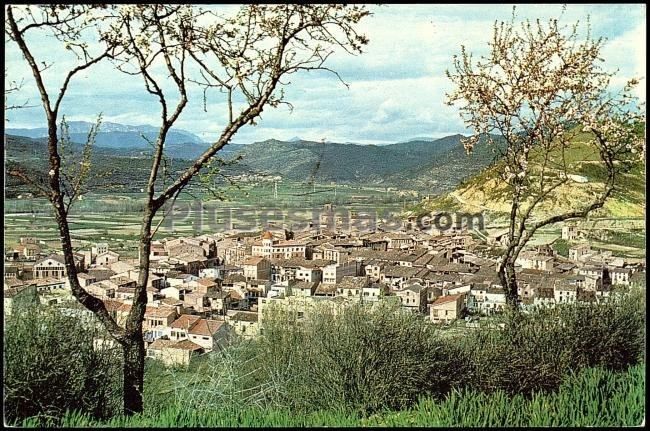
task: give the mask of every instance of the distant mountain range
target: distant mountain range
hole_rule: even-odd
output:
[[[268,140],[243,146],[235,154],[242,156],[241,166],[250,171],[271,175],[279,175],[290,180],[308,182],[329,182],[375,184],[400,187],[407,189],[431,189],[431,193],[452,189],[462,179],[470,176],[484,168],[494,160],[494,156],[486,146],[468,156],[460,143],[461,135],[453,135],[441,139],[424,141],[419,140],[387,145],[362,145],[314,142],[310,141],[287,142],[275,140]]]
[[[109,122],[102,122],[96,140],[97,146],[112,148],[140,148],[145,149],[150,147],[149,143],[141,136],[144,135],[148,140],[153,140],[157,137],[158,130],[156,127],[147,125],[135,126],[121,124]],[[204,142],[193,133],[179,129],[170,129],[167,140],[169,144],[181,144],[185,143],[200,144]],[[74,142],[85,142],[92,123],[83,121],[69,121],[68,126],[71,140]],[[5,133],[11,135],[33,138],[42,138],[47,137],[47,128],[20,129],[6,129]]]
[[[229,161],[239,156],[241,160],[236,165],[225,168],[229,174],[257,174],[281,177],[289,181],[326,183],[333,182],[351,184],[373,184],[420,191],[434,195],[453,190],[461,180],[468,178],[492,163],[496,158],[485,145],[478,146],[474,154],[468,156],[460,143],[461,135],[452,135],[441,139],[422,139],[386,145],[366,145],[316,142],[303,140],[297,137],[288,142],[271,139],[246,145],[229,144],[219,152],[218,156]],[[96,156],[102,165],[110,165],[114,170],[113,182],[119,182],[119,166],[129,166],[138,171],[145,171],[150,164],[151,149],[139,134],[154,136],[156,132],[152,126],[128,126],[112,123],[103,123],[97,141]],[[39,170],[45,168],[45,139],[41,136],[45,129],[8,129],[7,159],[17,163],[25,163]],[[175,167],[180,169],[203,152],[209,144],[202,142],[196,135],[180,130],[173,130],[165,148],[165,154],[174,160]],[[73,141],[84,142],[90,123],[82,122],[70,122],[70,130]],[[129,177],[135,181],[134,172],[129,172]]]

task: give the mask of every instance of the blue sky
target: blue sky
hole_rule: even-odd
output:
[[[232,140],[237,143],[247,143],[270,138],[287,140],[297,136],[304,139],[379,144],[402,141],[415,137],[440,137],[456,133],[468,133],[454,108],[444,105],[444,95],[451,87],[444,73],[462,43],[473,53],[486,53],[494,20],[509,20],[513,5],[383,5],[369,7],[372,13],[359,28],[371,39],[365,53],[359,56],[351,56],[342,52],[330,59],[329,67],[337,70],[350,87],[346,88],[331,74],[321,72],[296,74],[286,89],[287,98],[294,106],[293,113],[284,107],[265,110],[257,127],[247,126]],[[109,73],[111,66],[107,64],[90,70],[74,82],[62,108],[69,120],[91,120],[101,111],[105,120],[133,125],[146,124],[156,125],[160,106],[146,93],[139,79]],[[632,76],[645,78],[645,5],[567,5],[561,22],[569,24],[579,20],[584,23],[589,15],[593,35],[608,38],[602,53],[607,69],[620,71],[613,85],[619,85]],[[178,127],[192,132],[207,140],[216,138],[227,117],[222,103],[210,103],[207,115],[203,110],[199,91],[193,91],[194,99],[178,122]],[[5,66],[10,79],[24,79],[22,98],[29,98],[32,105],[39,101],[30,73],[13,42],[7,41]],[[53,89],[60,85],[59,67],[66,67],[65,57],[57,52],[52,38],[41,38],[34,41],[37,59],[56,63],[46,74],[48,86]],[[45,114],[38,108],[9,111],[7,127],[41,127]],[[545,19],[560,16],[562,5],[517,5],[517,19]],[[638,94],[645,95],[644,78]]]

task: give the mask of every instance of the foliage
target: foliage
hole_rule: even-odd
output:
[[[17,311],[6,318],[4,333],[4,362],[5,418],[11,422],[38,415],[56,420],[67,410],[81,411],[97,418],[107,418],[119,412],[121,389],[119,356],[112,349],[105,347],[93,348],[93,337],[105,335],[100,329],[85,324],[83,320],[63,314],[58,309],[44,309],[38,305]]]
[[[503,317],[504,329],[500,331],[480,331],[466,338],[465,344],[469,352],[471,371],[468,376],[469,387],[488,392],[502,390],[507,393],[528,395],[538,391],[556,390],[565,375],[576,372],[583,368],[600,366],[614,370],[621,370],[642,360],[645,350],[645,298],[642,289],[631,289],[626,295],[615,295],[609,300],[598,303],[580,303],[559,305],[553,308],[542,307],[527,313],[508,312]]]
[[[561,239],[557,239],[552,245],[553,250],[559,255],[564,257],[568,257],[569,255],[569,243],[567,240]]]
[[[281,408],[215,408],[205,411],[191,410],[180,404],[170,405],[155,415],[145,414],[125,418],[120,416],[104,422],[99,422],[79,413],[67,413],[62,424],[69,427],[168,427],[243,427],[364,426],[442,426],[491,427],[522,426],[639,426],[645,418],[645,374],[644,365],[637,365],[622,373],[616,373],[599,368],[587,369],[563,382],[557,393],[549,394],[536,393],[529,401],[521,396],[509,397],[501,391],[489,395],[472,391],[455,391],[441,401],[423,397],[413,408],[401,411],[384,410],[372,416],[365,416],[347,410],[322,410],[317,412],[303,413]],[[32,418],[21,423],[27,428],[47,425],[44,419]]]
[[[155,360],[146,363],[145,412],[131,421],[117,416],[107,424],[127,426],[165,424],[229,424],[236,420],[249,425],[281,424],[360,425],[437,424],[445,425],[496,424],[533,424],[544,425],[637,423],[644,388],[610,372],[626,370],[636,379],[643,368],[634,365],[645,361],[645,298],[642,289],[630,288],[601,303],[569,304],[522,313],[508,313],[493,323],[503,323],[503,330],[485,327],[455,336],[440,337],[439,329],[415,314],[403,312],[387,304],[353,304],[343,308],[318,307],[301,317],[272,308],[265,311],[263,336],[253,340],[242,340],[194,359],[189,366],[165,367]],[[98,413],[78,400],[104,396],[85,386],[86,392],[69,390],[69,381],[56,372],[61,369],[84,377],[91,384],[97,384],[86,368],[77,370],[87,362],[69,362],[71,348],[66,348],[64,332],[43,337],[31,318],[8,322],[8,334],[15,334],[18,322],[23,331],[37,334],[33,341],[48,354],[39,359],[31,346],[25,354],[32,364],[41,364],[42,379],[34,379],[38,396],[28,397],[36,406],[62,401],[53,394],[67,393],[66,404],[43,410],[25,410],[28,414],[8,416],[16,420],[35,415],[60,417],[62,410],[81,411],[99,417],[108,417],[108,411]],[[26,381],[34,367],[14,365],[10,381]],[[111,375],[109,362],[93,363],[93,373],[104,379]],[[66,417],[70,424],[90,420],[74,414]],[[79,339],[79,352],[90,352],[89,342]],[[7,348],[17,350],[15,336],[8,336]],[[77,321],[69,319],[58,326],[75,327]],[[17,363],[14,356],[7,356],[8,364]],[[57,351],[46,346],[65,346]],[[603,404],[607,398],[618,401]]]
[[[311,313],[306,321],[295,324],[288,323],[287,318],[277,315],[264,324],[264,336],[254,347],[257,357],[264,358],[261,368],[262,378],[275,382],[274,402],[279,405],[308,411],[316,406],[327,409],[338,408],[373,411],[384,407],[399,408],[412,403],[423,393],[441,394],[457,383],[461,353],[457,347],[438,338],[434,327],[423,320],[421,316],[399,311],[397,305],[379,304],[372,306],[365,304],[353,304],[340,312],[323,307]]]
[[[389,305],[354,304],[342,309],[320,306],[302,318],[272,308],[265,312],[263,337],[238,344],[211,355],[183,372],[157,371],[166,377],[157,379],[155,394],[150,403],[154,405],[167,405],[168,398],[155,401],[157,396],[174,393],[175,399],[201,410],[210,405],[254,405],[271,408],[288,408],[294,411],[311,412],[322,410],[377,412],[384,408],[401,409],[412,406],[422,395],[440,399],[454,390],[466,389],[486,393],[499,392],[530,397],[535,393],[556,391],[565,377],[587,367],[602,367],[620,371],[643,360],[645,330],[644,299],[639,289],[631,289],[625,294],[599,304],[570,304],[553,308],[541,308],[525,313],[510,313],[502,317],[503,331],[485,327],[453,337],[441,337],[438,329],[417,315],[402,312]],[[165,381],[173,381],[171,387],[163,385]]]

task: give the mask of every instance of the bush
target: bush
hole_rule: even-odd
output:
[[[243,406],[262,406],[265,400],[264,395],[269,384],[260,383],[256,373],[258,369],[257,358],[250,357],[253,352],[246,341],[193,358],[188,366],[166,366],[156,360],[147,359],[145,366],[145,379],[144,402],[146,414],[156,415],[171,405],[178,405],[190,410],[205,411],[218,406],[222,409],[235,408]]]
[[[633,289],[624,295],[614,295],[609,300],[598,303],[581,303],[560,305],[553,308],[540,308],[528,313],[508,313],[503,316],[504,329],[500,331],[492,330],[481,330],[469,336],[465,343],[470,361],[469,386],[488,392],[499,389],[511,394],[530,394],[535,391],[551,391],[557,389],[566,375],[588,367],[603,367],[613,370],[622,370],[643,360],[645,348],[645,299],[640,289]]]
[[[262,378],[273,383],[274,392],[272,398],[277,405],[303,410],[344,408],[354,410],[372,411],[382,408],[401,408],[416,401],[420,394],[442,394],[459,383],[462,363],[461,350],[449,342],[445,342],[436,335],[436,328],[417,315],[398,311],[397,305],[379,304],[373,306],[354,303],[338,314],[332,309],[323,306],[311,313],[305,321],[297,323],[290,317],[279,313],[265,318],[264,336],[252,345],[262,367]]]
[[[488,393],[499,392],[527,397],[539,392],[549,393],[558,389],[567,376],[587,367],[602,367],[619,371],[642,360],[644,349],[644,301],[638,290],[599,304],[573,304],[502,315],[503,330],[485,328],[465,334],[448,336],[418,315],[400,311],[398,306],[384,303],[351,305],[339,310],[321,305],[299,319],[297,314],[268,308],[264,315],[264,336],[204,356],[203,361],[185,370],[165,370],[159,382],[172,382],[173,389],[160,390],[157,398],[167,396],[200,410],[213,405],[229,406],[252,405],[301,411],[338,410],[372,412],[386,408],[401,409],[413,405],[421,395],[440,400],[456,388]],[[147,401],[147,405],[161,405],[165,403]]]
[[[118,352],[105,348],[94,350],[93,345],[94,336],[102,334],[100,330],[89,326],[82,320],[65,315],[57,309],[44,309],[37,305],[17,312],[5,320],[4,356],[5,420],[10,424],[27,417],[42,416],[58,420],[66,410],[77,410],[98,418],[106,418],[119,412],[121,401],[121,367]]]

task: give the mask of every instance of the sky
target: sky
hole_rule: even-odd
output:
[[[511,19],[513,5],[368,5],[372,14],[359,24],[359,30],[371,40],[361,55],[354,56],[341,52],[329,58],[328,66],[338,72],[349,88],[342,84],[335,75],[321,71],[292,75],[290,85],[285,88],[286,99],[295,107],[291,112],[287,107],[267,108],[256,126],[246,126],[234,137],[233,142],[243,144],[272,138],[286,140],[298,137],[306,140],[374,144],[385,144],[406,141],[413,138],[438,138],[456,133],[469,134],[455,108],[445,105],[445,94],[452,89],[444,71],[451,67],[452,55],[460,53],[461,44],[475,54],[486,54],[494,22]],[[62,111],[69,120],[93,121],[101,111],[104,121],[135,125],[158,125],[160,108],[139,79],[112,73],[108,63],[90,69],[74,80],[62,105]],[[578,20],[585,25],[588,17],[593,36],[607,38],[601,53],[607,70],[620,70],[612,85],[619,86],[633,76],[643,78],[637,94],[645,99],[646,8],[639,4],[609,4],[581,5],[567,5],[560,22],[570,24]],[[199,89],[190,92],[192,100],[177,123],[177,127],[194,133],[206,141],[216,139],[227,119],[224,102],[208,103],[208,113],[204,112]],[[38,105],[39,99],[29,69],[14,43],[5,37],[5,60],[6,80],[25,80],[19,98],[6,100],[10,104],[29,100],[29,105]],[[46,73],[46,86],[55,90],[61,83],[61,71],[69,61],[53,38],[41,37],[32,41],[36,59],[55,63]],[[39,107],[8,111],[6,127],[42,127],[44,123],[43,109]],[[517,20],[560,17],[562,5],[517,5]]]

